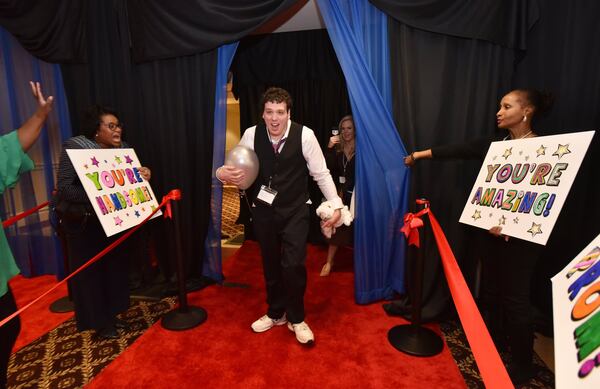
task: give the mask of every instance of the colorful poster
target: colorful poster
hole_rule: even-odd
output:
[[[554,336],[556,388],[574,389],[579,388],[600,388],[600,234],[560,272],[552,279]]]
[[[460,222],[488,230],[493,227],[498,226],[502,228],[502,234],[545,245],[550,235],[593,136],[595,131],[582,132],[497,142],[491,144],[480,171],[460,218]]]
[[[157,207],[158,203],[149,183],[140,174],[138,169],[142,166],[139,161],[133,149],[67,149],[67,153],[72,163],[107,236],[113,235],[126,230],[139,224]],[[159,216],[162,211],[158,211],[154,217]]]

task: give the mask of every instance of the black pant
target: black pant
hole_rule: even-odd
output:
[[[20,318],[17,316],[0,328],[0,388],[6,388],[8,364],[12,349],[13,348],[21,328],[20,322]],[[0,297],[0,319],[3,319],[14,313],[17,309],[15,299],[9,287],[7,293]]]
[[[253,209],[253,219],[255,234],[260,245],[266,286],[268,310],[267,315],[272,318],[280,318],[285,312],[290,323],[299,323],[304,321],[304,296],[307,278],[305,265],[306,247],[309,225],[309,206],[304,204],[295,210],[284,215],[279,213],[271,207],[257,207]]]
[[[486,252],[483,257],[482,288],[482,294],[481,298],[484,317],[491,334],[498,346],[507,340],[510,348],[513,362],[521,367],[529,367],[532,363],[534,335],[533,320],[533,311],[531,303],[531,282],[536,263],[540,256],[543,246],[511,237],[507,243],[503,238],[499,238],[489,235],[487,239]]]

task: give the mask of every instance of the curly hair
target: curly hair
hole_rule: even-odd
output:
[[[276,87],[271,87],[266,90],[262,96],[261,101],[261,106],[263,109],[267,102],[280,103],[285,103],[288,111],[292,109],[293,102],[291,97],[289,93],[284,89]]]
[[[82,134],[88,138],[93,140],[100,124],[103,116],[108,115],[112,115],[118,118],[118,114],[115,110],[109,107],[95,104],[91,106],[83,112],[81,119],[80,128]]]

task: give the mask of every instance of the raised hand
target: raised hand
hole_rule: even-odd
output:
[[[48,98],[45,98],[42,91],[41,86],[39,82],[35,82],[30,81],[30,85],[33,95],[36,99],[38,104],[38,113],[43,114],[41,115],[47,116],[52,109],[53,103],[53,96],[49,96]]]

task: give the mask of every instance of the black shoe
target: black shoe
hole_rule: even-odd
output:
[[[116,327],[118,329],[122,329],[127,331],[130,330],[131,327],[129,323],[123,320],[116,318],[115,321],[114,327]]]
[[[536,376],[536,373],[532,365],[525,366],[513,363],[512,363],[507,366],[507,371],[514,385],[516,385],[525,383]]]
[[[116,326],[110,326],[104,328],[100,330],[97,330],[96,335],[99,340],[118,339],[119,337],[118,333],[115,327]]]

